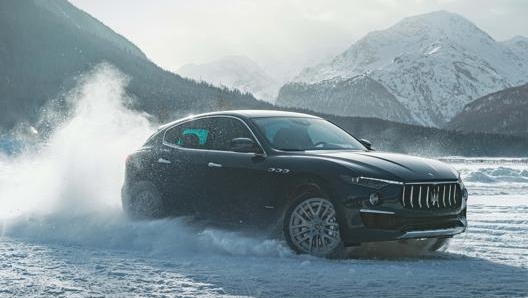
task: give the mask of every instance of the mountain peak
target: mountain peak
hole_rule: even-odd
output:
[[[464,39],[471,35],[477,35],[484,39],[493,40],[493,38],[479,28],[473,23],[461,15],[443,10],[440,10],[405,18],[388,29],[386,31],[402,34],[409,36],[416,35],[421,37],[426,36],[437,38],[443,37],[453,39]]]

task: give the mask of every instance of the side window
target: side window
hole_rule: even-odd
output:
[[[201,149],[210,149],[211,145],[211,134],[210,130],[211,124],[211,119],[198,119],[192,121],[186,122],[170,129],[165,133],[165,137],[164,139],[166,143],[186,148]]]
[[[214,119],[212,129],[211,129],[213,137],[212,149],[216,150],[229,151],[231,146],[231,140],[235,138],[249,138],[254,140],[252,135],[247,126],[243,124],[240,120],[234,118],[226,117],[218,117]]]

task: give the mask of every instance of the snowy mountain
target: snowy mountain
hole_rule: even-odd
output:
[[[273,102],[277,94],[276,94],[280,86],[278,82],[265,72],[257,63],[245,56],[229,56],[204,64],[188,64],[181,67],[177,72],[180,75],[200,81],[205,81],[217,86],[224,86],[230,88],[238,89],[244,92],[252,93],[256,97],[268,101]]]
[[[502,44],[509,48],[511,50],[521,58],[524,58],[525,62],[528,58],[528,38],[523,36],[516,36],[506,41],[502,42]]]
[[[451,120],[448,125],[448,128],[457,130],[499,133],[506,133],[523,135],[528,135],[528,118],[525,116],[528,115],[528,83],[524,85],[507,89],[487,95],[472,102],[465,107],[463,111]]]
[[[291,82],[282,87],[276,104],[287,106],[297,106],[296,101],[290,102],[291,94],[299,84],[317,84],[326,80],[346,80],[361,74],[367,74],[386,88],[403,105],[409,109],[412,120],[403,118],[399,121],[440,127],[444,125],[460,111],[467,103],[486,94],[528,82],[528,54],[518,49],[523,43],[500,43],[462,16],[444,11],[438,11],[405,19],[385,30],[372,32],[368,34],[330,62],[321,64],[304,70]],[[385,119],[389,110],[382,109],[370,111]],[[332,102],[328,97],[322,96],[316,99],[323,102]],[[330,108],[330,103],[324,112],[340,107]],[[319,91],[324,95],[332,93],[327,91]]]
[[[302,84],[304,83],[293,84],[288,88],[282,88],[280,95],[281,100],[289,103],[290,105],[298,107],[307,107],[312,110],[321,111],[335,115],[352,115],[366,117],[372,117],[383,118],[387,120],[413,123],[412,117],[408,110],[381,84],[366,75],[359,75],[349,79],[332,79],[326,80],[312,84]],[[322,98],[326,98],[326,100],[319,100]]]

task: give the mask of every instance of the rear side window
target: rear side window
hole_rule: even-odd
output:
[[[186,122],[176,126],[166,131],[164,139],[166,143],[186,148],[201,149],[210,149],[211,145],[211,135],[210,131],[211,123],[210,119],[199,119],[187,122]]]

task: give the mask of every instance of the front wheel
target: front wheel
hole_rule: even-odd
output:
[[[165,213],[162,198],[156,186],[152,183],[148,181],[140,181],[135,183],[127,190],[123,194],[123,209],[128,216],[134,219],[157,218],[162,217]]]
[[[287,211],[284,219],[283,230],[288,245],[295,251],[302,254],[309,254],[324,257],[338,257],[342,252],[344,248],[340,237],[339,224],[336,217],[336,212],[333,204],[325,196],[312,194],[302,196],[293,202]]]

